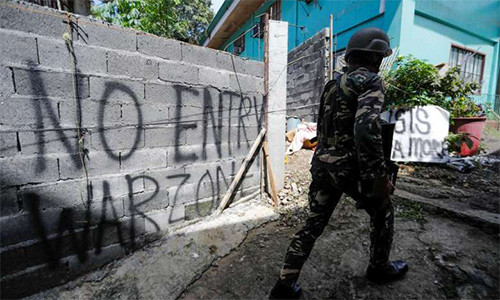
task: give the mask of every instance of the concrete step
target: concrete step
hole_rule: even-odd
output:
[[[462,202],[438,199],[432,199],[417,195],[397,188],[392,198],[397,201],[415,203],[419,203],[423,209],[431,213],[443,215],[459,219],[465,222],[489,232],[495,233],[499,233],[500,225],[500,215],[498,214],[482,210],[477,210],[470,208],[467,204]]]

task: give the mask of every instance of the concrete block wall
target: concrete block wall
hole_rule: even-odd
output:
[[[325,28],[288,53],[288,61],[289,65],[287,70],[288,74],[287,79],[287,117],[296,116],[310,122],[316,122],[321,94],[324,86],[328,80],[329,28]]]
[[[263,121],[263,63],[238,58],[225,53],[110,25],[81,16],[63,14],[53,10],[20,2],[2,1],[0,7],[0,212],[1,298],[21,297],[62,283],[120,257],[149,241],[161,231],[181,222],[205,216],[216,208],[261,128]],[[261,185],[257,158],[248,171],[235,200],[254,194]],[[65,32],[73,37],[75,66],[62,36]],[[72,72],[74,66],[77,71],[76,78]]]

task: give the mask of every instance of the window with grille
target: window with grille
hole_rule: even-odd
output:
[[[469,82],[477,82],[480,86],[482,85],[483,73],[484,69],[485,55],[476,51],[464,48],[456,45],[452,45],[450,55],[450,59],[449,63],[450,67],[460,67],[461,73],[461,77],[464,81]],[[478,93],[480,92],[481,88],[479,88]]]
[[[233,47],[233,53],[237,55],[238,55],[245,51],[245,35],[242,35],[242,36],[235,40]]]

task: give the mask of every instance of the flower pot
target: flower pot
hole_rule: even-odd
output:
[[[472,140],[473,144],[472,148],[469,148],[466,144],[462,142],[460,156],[469,156],[474,155],[477,153],[481,139],[482,133],[483,128],[486,121],[486,117],[460,117],[458,118],[453,118],[454,124],[450,126],[450,131],[456,134],[459,133],[468,133],[471,140]]]

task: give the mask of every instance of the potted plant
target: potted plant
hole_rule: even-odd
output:
[[[479,89],[479,84],[474,82],[464,82],[460,77],[460,69],[456,67],[448,70],[441,80],[440,89],[446,99],[440,105],[450,113],[450,127],[449,131],[458,135],[466,136],[472,142],[461,142],[460,151],[456,151],[462,156],[468,156],[476,154],[480,146],[481,137],[483,128],[486,121],[485,112],[482,106],[475,103],[471,96],[474,92]]]

